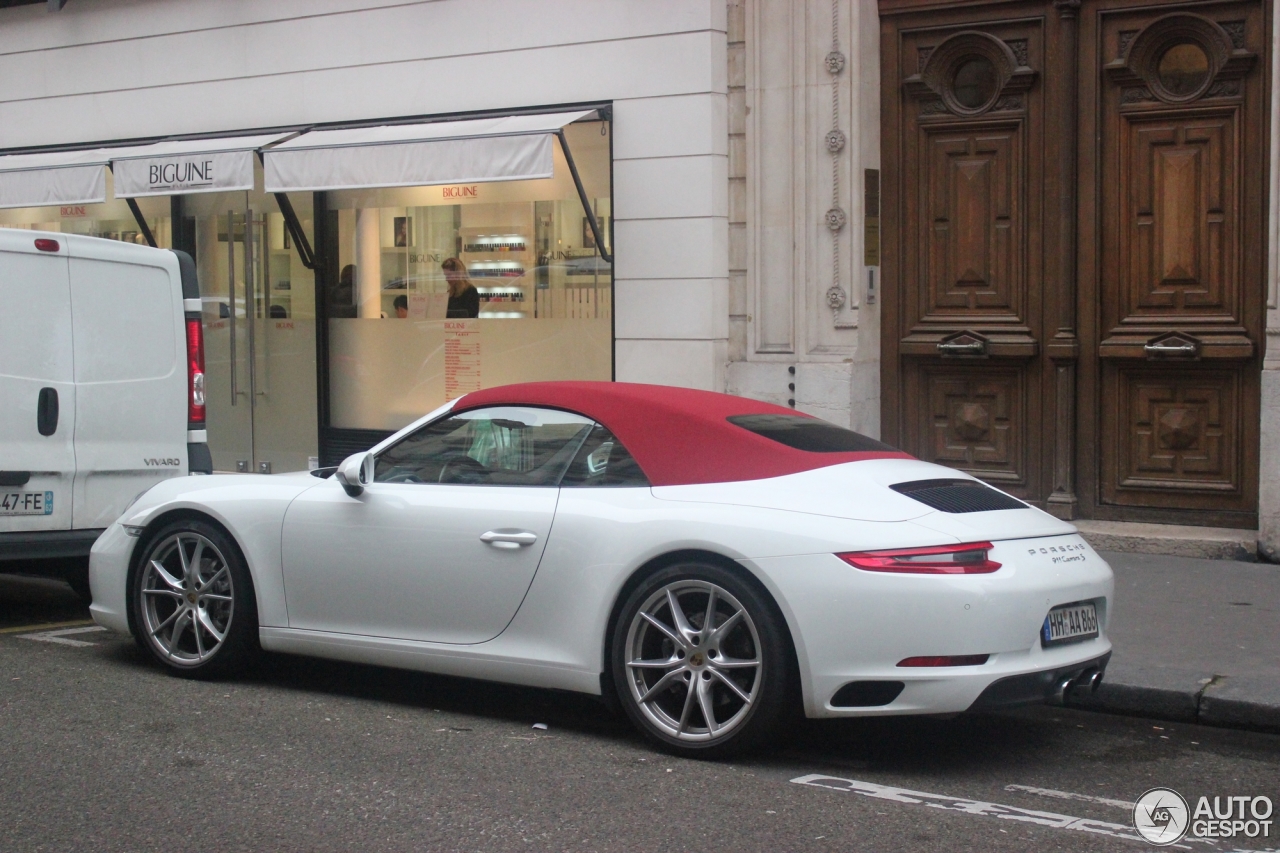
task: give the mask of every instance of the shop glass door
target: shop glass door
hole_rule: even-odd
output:
[[[236,192],[187,197],[186,211],[192,215],[203,307],[205,339],[208,437],[215,470],[245,473],[277,473],[307,469],[317,464],[314,276],[302,263],[274,198],[260,193]],[[306,233],[311,231],[309,199],[302,199],[297,212]]]

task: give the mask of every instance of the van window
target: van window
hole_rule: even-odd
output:
[[[169,273],[161,268],[99,260],[72,258],[70,262],[72,308],[76,350],[78,354],[92,353],[91,357],[77,357],[75,361],[76,382],[106,382],[160,378],[171,374],[176,366],[176,309],[173,303],[173,287]]]

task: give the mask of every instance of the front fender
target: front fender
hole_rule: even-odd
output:
[[[194,513],[206,516],[225,529],[238,545],[246,561],[254,584],[260,625],[266,627],[288,627],[288,617],[283,580],[281,552],[281,528],[286,511],[296,496],[322,483],[312,478],[248,475],[216,475],[205,477],[166,481],[151,490],[121,518],[120,525],[126,529],[150,531],[175,512]]]

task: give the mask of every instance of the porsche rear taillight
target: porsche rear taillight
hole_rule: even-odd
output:
[[[990,559],[989,552],[994,546],[989,541],[963,544],[917,548],[842,553],[835,555],[854,567],[866,571],[892,573],[961,575],[993,573],[1000,568],[1001,564]]]
[[[186,319],[187,360],[188,372],[188,421],[190,425],[203,427],[206,420],[206,403],[202,323],[200,319]]]

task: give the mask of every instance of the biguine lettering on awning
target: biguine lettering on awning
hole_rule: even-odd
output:
[[[266,192],[314,191],[503,181],[548,178],[553,174],[552,137],[565,126],[593,114],[593,110],[334,130],[307,132],[264,151],[264,179]]]
[[[101,203],[107,200],[106,171],[110,166],[114,176],[114,197],[123,198],[254,189],[253,159],[258,149],[294,136],[296,132],[189,140],[167,140],[146,145],[0,156],[0,208],[12,208]]]
[[[111,159],[115,196],[121,198],[246,190],[254,189],[254,157],[257,150],[297,135],[277,132],[273,134],[188,140],[168,140],[137,148]]]

